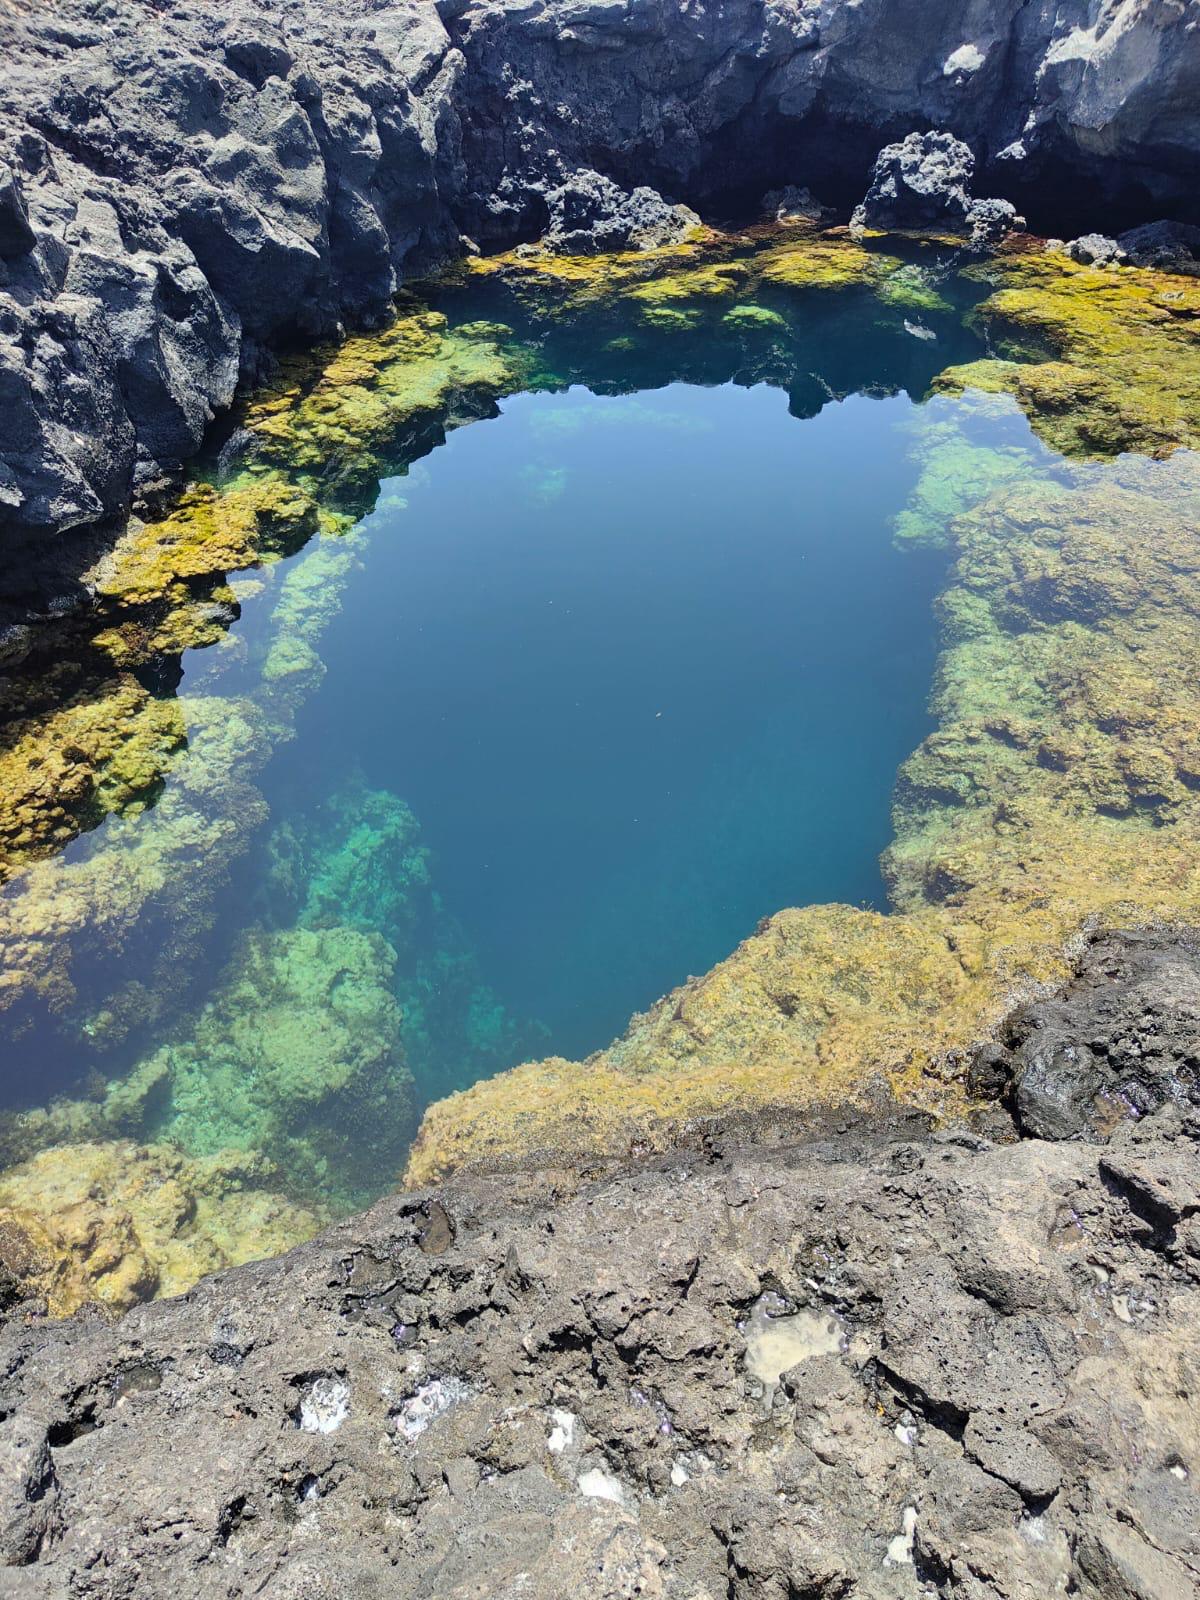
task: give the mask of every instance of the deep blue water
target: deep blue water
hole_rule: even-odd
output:
[[[930,610],[945,558],[894,548],[889,524],[916,480],[905,428],[909,399],[853,397],[798,422],[779,389],[676,385],[632,397],[600,397],[583,390],[508,399],[499,418],[461,429],[382,496],[405,499],[369,519],[369,551],[320,647],[327,673],[266,777],[274,816],[313,804],[348,770],[404,798],[420,822],[441,897],[490,984],[513,1016],[545,1024],[543,1052],[580,1056],[604,1045],[660,993],[721,959],[766,915],[786,905],[833,900],[883,906],[877,857],[889,841],[889,798],[897,767],[924,735],[936,640]]]

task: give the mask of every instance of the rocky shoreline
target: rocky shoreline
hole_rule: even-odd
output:
[[[921,127],[949,128],[973,147],[984,184],[1058,225],[1086,189],[1089,224],[1192,217],[1200,122],[1200,53],[1191,45],[1191,5],[1138,0],[1098,19],[1087,0],[1049,7],[1012,0],[985,9],[932,8],[916,0],[737,0],[717,8],[619,0],[456,0],[211,8],[143,0],[10,0],[0,13],[6,68],[0,103],[0,545],[17,560],[9,597],[45,605],[47,583],[61,606],[94,547],[81,535],[170,486],[241,382],[260,373],[269,348],[379,319],[404,278],[460,253],[471,239],[492,248],[545,232],[564,182],[646,184],[703,209],[743,205],[777,185],[802,182],[850,212],[881,144]]]
[[[865,1597],[964,1595],[976,1600],[1039,1600],[1064,1592],[1096,1600],[1180,1600],[1200,1583],[1195,1476],[1200,1469],[1200,1195],[1196,1183],[1200,1114],[1200,948],[1187,931],[1096,938],[1064,992],[1015,1016],[1004,1042],[977,1059],[978,1132],[936,1132],[919,1116],[828,1114],[805,1125],[697,1124],[690,1146],[661,1159],[475,1176],[388,1200],[284,1257],[207,1279],[182,1298],[141,1308],[114,1324],[95,1313],[53,1325],[27,1324],[16,1306],[1,1338],[0,1559],[13,1600],[197,1597],[514,1596]]]
[[[96,599],[95,562],[129,508],[159,505],[237,394],[293,347],[368,326],[438,381],[373,397],[378,435],[481,415],[513,378],[495,328],[391,311],[405,280],[464,254],[546,237],[556,253],[490,262],[519,303],[583,250],[655,248],[772,190],[780,213],[855,216],[855,233],[917,223],[989,246],[1024,212],[1067,229],[1077,191],[1105,229],[1034,265],[1003,264],[980,316],[1021,352],[942,374],[946,393],[1012,394],[1067,455],[1121,457],[1117,481],[1074,501],[1012,473],[947,502],[965,442],[937,435],[904,537],[957,529],[961,672],[941,671],[942,729],[904,766],[889,871],[895,917],[824,907],[779,913],[722,965],[667,997],[589,1063],[535,1062],[431,1109],[408,1169],[416,1184],[283,1256],[209,1276],[176,1300],[50,1321],[28,1226],[0,1223],[0,1590],[21,1600],[642,1595],[682,1600],[864,1600],[956,1594],[971,1600],[1175,1600],[1200,1588],[1200,1189],[1200,951],[1195,920],[1194,493],[1186,449],[1146,496],[1143,459],[1195,443],[1194,283],[1104,279],[1120,260],[1191,274],[1188,234],[1123,227],[1195,215],[1200,69],[1189,0],[930,7],[922,0],[456,0],[210,7],[179,0],[0,1],[0,562],[0,650],[21,652],[29,626]],[[124,730],[150,695],[135,673],[227,628],[237,602],[212,581],[352,515],[286,480],[297,434],[268,392],[256,426],[279,453],[232,491],[203,486],[125,563],[146,606],[108,646],[127,677],[112,716]],[[109,1136],[65,1209],[89,1268],[62,1303],[77,1305],[112,1254],[121,1305],[195,1277],[179,1228],[213,1232],[205,1265],[244,1259],[247,1233],[268,1249],[318,1223],[247,1201],[250,1167],[215,1163],[198,1220],[176,1156],[127,1142],[119,1096],[55,1110]],[[316,655],[293,644],[265,726],[220,715],[216,779],[200,770],[196,815],[287,733]],[[717,254],[657,283],[630,278],[648,325],[690,327],[750,274]],[[763,250],[762,277],[790,286],[870,279],[879,264],[843,230]],[[40,1000],[68,979],[36,898],[20,903],[12,971]],[[110,1246],[112,1172],[163,1203],[164,1256]],[[185,734],[156,704],[144,752],[120,766],[111,810],[152,790]],[[159,809],[155,884],[198,855],[186,789]],[[1062,700],[978,697],[992,637]],[[324,435],[346,388],[335,356],[310,382],[313,483],[329,473]],[[89,809],[67,803],[85,715],[72,701],[65,767],[48,772],[62,842]],[[132,928],[147,926],[134,862],[117,909]],[[155,561],[217,537],[204,566]],[[261,818],[252,785],[225,834]],[[1089,628],[1107,653],[1072,655]],[[992,1026],[1018,992],[1036,997]]]

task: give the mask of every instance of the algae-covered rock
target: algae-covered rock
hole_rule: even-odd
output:
[[[186,719],[177,701],[155,697],[130,674],[96,674],[69,662],[60,662],[35,678],[15,674],[0,690],[7,714],[0,752],[0,881],[17,865],[59,848],[80,830],[115,812],[129,814],[151,802],[186,739]]]
[[[401,1013],[391,990],[396,955],[383,937],[345,926],[249,932],[241,937],[213,994],[177,1042],[166,1044],[150,1057],[144,1070],[162,1077],[164,1088],[146,1122],[149,1136],[168,1140],[194,1155],[213,1155],[231,1149],[264,1154],[282,1171],[291,1192],[353,1195],[375,1191],[402,1160],[412,1126],[411,1081],[400,1042]]]
[[[84,1303],[96,1301],[118,1313],[151,1296],[182,1293],[205,1273],[278,1253],[312,1236],[327,1217],[322,1207],[303,1207],[279,1193],[277,1171],[261,1156],[236,1151],[195,1160],[166,1145],[141,1145],[121,1140],[59,1145],[0,1175],[0,1264],[12,1274],[23,1298],[43,1300],[51,1315],[66,1316]]]
[[[296,923],[309,929],[341,924],[383,935],[396,951],[412,948],[432,890],[429,851],[421,842],[419,825],[411,810],[397,796],[353,782],[310,811],[285,819],[272,832],[268,846],[269,863],[265,891],[272,915],[282,924]]]
[[[1013,393],[1041,437],[1065,455],[1106,457],[1130,450],[1161,457],[1179,447],[1200,447],[1200,283],[1195,278],[1135,269],[1102,270],[1058,255],[1025,250],[1004,255],[980,272],[999,287],[975,312],[997,347],[998,358],[946,370],[935,385],[945,393],[980,388]]]
[[[269,864],[263,895],[267,914],[277,923],[317,929],[342,925],[384,935],[395,955],[393,987],[402,1007],[401,1036],[409,1068],[425,1099],[502,1068],[535,1051],[542,1035],[539,1026],[513,1018],[492,990],[482,982],[468,940],[437,894],[430,855],[413,812],[398,796],[351,780],[310,811],[289,818],[273,831],[268,846]]]

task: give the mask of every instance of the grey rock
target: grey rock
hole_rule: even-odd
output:
[[[912,133],[900,142],[883,147],[876,158],[869,190],[853,216],[855,227],[885,230],[945,227],[956,231],[966,227],[971,204],[969,191],[975,168],[975,157],[968,146],[948,133]]]
[[[599,252],[628,249],[649,249],[677,242],[700,223],[698,215],[687,207],[669,204],[655,190],[642,186],[627,193],[611,180],[594,171],[581,169],[545,194],[550,218],[544,241],[551,249],[567,254]]]
[[[15,173],[8,164],[0,161],[0,257],[12,258],[27,253],[35,244],[35,236],[30,225],[23,194]]]
[[[1089,233],[1070,241],[1067,246],[1067,253],[1075,260],[1082,263],[1103,266],[1122,263],[1125,259],[1125,251],[1116,239],[1097,233]]]
[[[931,229],[965,234],[975,249],[992,250],[1011,232],[1024,230],[1025,222],[1011,202],[1001,199],[972,199],[970,189],[975,169],[975,156],[966,144],[946,133],[912,133],[902,141],[884,147],[876,158],[870,188],[851,220],[854,229],[901,230]]]
[[[1059,996],[1018,1011],[999,1046],[986,1047],[987,1066],[974,1076],[980,1090],[990,1082],[999,1097],[1007,1100],[1020,1131],[1039,1138],[1064,1139],[1096,1134],[1116,1122],[1134,1123],[1168,1103],[1187,1110],[1200,1105],[1200,980],[1193,934],[1103,936],[1095,942],[1078,977]]]
[[[136,492],[177,474],[264,346],[289,337],[332,333],[347,319],[379,314],[406,272],[456,252],[458,237],[443,191],[459,183],[457,131],[449,94],[463,69],[433,8],[405,0],[386,6],[373,28],[363,19],[345,27],[290,8],[203,8],[66,0],[54,8],[0,19],[8,66],[0,90],[0,156],[9,162],[0,178],[0,357],[7,407],[0,433],[0,513],[11,534],[50,534],[122,514]]]
[[[1144,225],[1121,234],[1117,242],[1132,265],[1194,276],[1200,275],[1200,228],[1179,222],[1161,221]]]
[[[55,1476],[46,1427],[31,1416],[20,1414],[7,1418],[0,1444],[0,1567],[8,1568],[28,1565],[37,1560],[44,1543],[57,1529],[58,1484]]]
[[[995,1413],[979,1412],[972,1415],[964,1433],[963,1444],[966,1455],[992,1476],[1011,1486],[1027,1501],[1048,1502],[1062,1485],[1063,1472],[1056,1458],[1028,1429],[1017,1426]]]
[[[1183,1236],[1195,1213],[1200,1117],[1166,1097],[1154,1113],[1067,1141],[954,1139],[924,1133],[916,1119],[847,1119],[784,1144],[753,1145],[753,1121],[696,1130],[697,1147],[635,1165],[465,1176],[434,1192],[393,1196],[285,1257],[208,1278],[183,1298],[142,1307],[115,1324],[93,1314],[46,1326],[12,1308],[0,1336],[0,1528],[8,1594],[94,1600],[223,1600],[248,1593],[307,1600],[621,1596],[898,1600],[919,1594],[984,1600],[1040,1600],[1051,1594],[1170,1600],[1192,1592],[1199,1567],[1200,1265]],[[1095,1058],[1119,1057],[1143,1031],[1149,977],[1200,973],[1193,944],[1161,935],[1097,940],[1067,991],[1039,1004],[1064,1031],[1072,1015]],[[751,1376],[769,1360],[781,1374],[772,1387]]]
[[[1018,214],[1014,205],[1007,200],[991,198],[971,201],[966,217],[972,248],[982,251],[993,250],[1011,234],[1025,232],[1026,220]]]

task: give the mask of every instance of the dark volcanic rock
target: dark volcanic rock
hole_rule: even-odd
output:
[[[680,241],[700,222],[698,216],[688,208],[667,203],[655,190],[642,186],[627,194],[615,183],[592,170],[580,170],[545,194],[550,220],[544,238],[548,247],[565,254],[653,248]]]
[[[1067,252],[1073,259],[1082,263],[1103,266],[1124,261],[1125,257],[1124,249],[1118,241],[1105,235],[1093,232],[1079,237],[1069,242]]]
[[[870,188],[853,216],[856,225],[874,229],[965,228],[971,203],[970,186],[974,174],[975,158],[968,146],[948,133],[911,133],[904,140],[881,149],[875,161]]]
[[[84,1315],[58,1326],[9,1324],[0,1343],[0,1557],[4,1595],[104,1600],[405,1597],[669,1597],[673,1600],[929,1597],[1183,1600],[1200,1582],[1200,1414],[1195,1387],[1200,1366],[1200,1119],[1167,1097],[1158,1113],[1120,1121],[1111,1139],[1008,1143],[930,1134],[918,1123],[845,1122],[798,1144],[744,1148],[710,1128],[699,1152],[591,1177],[567,1171],[460,1180],[433,1194],[396,1196],[286,1257],[207,1280],[184,1298],[139,1309],[115,1325]],[[1196,950],[1161,940],[1100,942],[1070,991],[1044,1010],[1045,1028],[1077,1019],[1088,1049],[1127,1054],[1175,980],[1198,983]]]
[[[979,1074],[989,1079],[994,1097],[1006,1097],[1022,1133],[1044,1139],[1093,1137],[1125,1119],[1143,1117],[1170,1103],[1189,1110],[1200,1107],[1200,954],[1194,933],[1105,936],[1092,946],[1080,974],[1060,997],[1024,1008],[1009,1024],[1002,1047],[988,1050],[984,1066],[975,1070],[981,1092],[989,1094]]]
[[[973,200],[970,189],[975,169],[975,156],[963,142],[946,133],[911,133],[904,140],[881,149],[875,162],[870,189],[852,217],[854,227],[883,230],[936,230],[967,235],[977,249],[993,248],[1009,233],[1026,226],[1011,202],[1000,199]]]
[[[189,0],[7,0],[0,20],[0,537],[8,547],[113,517],[180,467],[241,376],[259,371],[263,346],[382,316],[401,278],[457,251],[462,236],[510,245],[544,232],[555,195],[582,169],[638,193],[647,185],[696,207],[746,202],[774,187],[806,184],[845,209],[863,192],[876,151],[915,126],[945,129],[974,149],[985,182],[1063,228],[1066,214],[1101,205],[1112,226],[1175,213],[1195,219],[1200,87],[1193,0],[1137,0],[1098,9],[1094,0],[945,7],[922,0],[726,0],[721,6],[630,0],[329,0],[198,5]],[[1004,216],[978,214],[978,237],[993,237]]]
[[[1200,228],[1177,222],[1155,222],[1124,232],[1117,242],[1129,262],[1136,266],[1147,267],[1195,276],[1200,275]]]
[[[135,488],[152,485],[190,456],[265,342],[335,331],[343,320],[380,313],[405,273],[458,250],[445,191],[460,184],[456,125],[449,94],[462,66],[432,8],[415,0],[378,9],[364,2],[325,16],[283,8],[237,9],[66,1],[0,22],[6,66],[0,94],[0,299],[1,495],[14,530],[55,532],[119,514]]]

